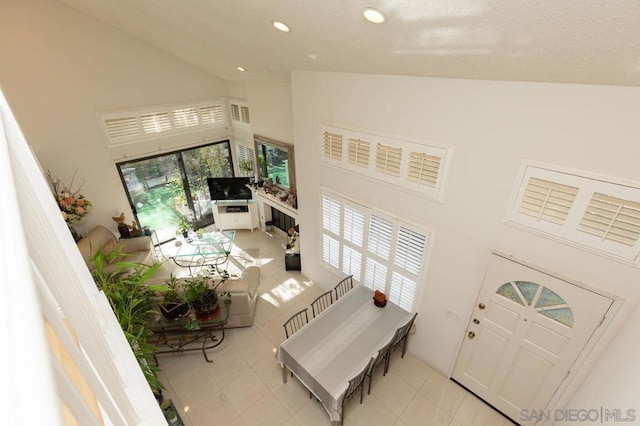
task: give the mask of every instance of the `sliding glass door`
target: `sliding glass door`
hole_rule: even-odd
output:
[[[213,224],[213,219],[207,182],[207,177],[232,177],[233,173],[231,153],[229,141],[222,142],[117,164],[120,174],[137,221],[140,226],[147,226],[156,231],[160,242],[168,241],[174,237],[180,218],[192,223],[194,229]]]

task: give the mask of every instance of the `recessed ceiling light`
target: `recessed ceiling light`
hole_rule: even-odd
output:
[[[364,17],[370,22],[378,24],[384,22],[386,18],[384,14],[378,10],[372,8],[368,8],[363,11],[363,13]]]
[[[240,66],[238,66],[237,69],[238,70],[242,72],[246,71],[244,70],[246,69]]]
[[[287,25],[283,23],[278,21],[274,21],[273,24],[274,27],[279,30],[283,32],[289,32],[290,30],[290,29]]]

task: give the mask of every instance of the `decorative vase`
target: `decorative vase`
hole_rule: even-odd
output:
[[[68,226],[73,238],[76,243],[82,239],[82,238],[79,233],[75,230],[75,228],[69,225]]]

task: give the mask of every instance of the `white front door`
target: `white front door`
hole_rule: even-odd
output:
[[[560,384],[567,376],[577,357],[595,330],[602,322],[605,314],[613,302],[608,298],[525,265],[495,254],[491,258],[464,342],[452,376],[461,384],[514,420],[521,422],[521,410],[543,410]]]

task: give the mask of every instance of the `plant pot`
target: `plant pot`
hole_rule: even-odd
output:
[[[181,231],[182,234],[184,238],[188,238],[188,230],[185,229]]]
[[[186,303],[163,302],[159,304],[160,310],[164,317],[171,321],[180,318],[186,314],[189,310],[189,305]]]
[[[208,290],[202,300],[192,301],[192,305],[196,311],[196,315],[205,316],[211,314],[217,307],[217,293],[213,290]]]

